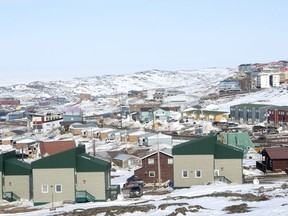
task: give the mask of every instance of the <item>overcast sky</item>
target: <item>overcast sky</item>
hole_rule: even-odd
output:
[[[287,60],[287,20],[288,0],[282,0],[140,0],[0,0],[0,71],[2,80],[23,80],[60,79],[108,74],[123,74],[153,69],[182,70],[197,69],[211,67],[231,67],[235,68],[242,63],[267,62],[281,60]]]

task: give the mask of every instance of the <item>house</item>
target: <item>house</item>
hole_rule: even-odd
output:
[[[239,81],[237,80],[225,79],[227,80],[220,81],[219,90],[220,92],[231,91],[240,91],[241,89],[239,85]]]
[[[80,146],[42,158],[31,163],[33,171],[32,178],[33,176],[33,197],[34,205],[39,205],[47,203],[63,201],[62,202],[70,202],[106,201],[109,197],[110,181],[111,183],[110,175],[111,163],[98,158],[92,157],[85,153],[85,145],[80,145]]]
[[[76,144],[74,140],[59,140],[57,141],[50,141],[40,142],[39,145],[39,152],[40,156],[44,157],[45,156],[51,155],[68,150],[76,147]]]
[[[274,107],[276,106],[265,104],[237,104],[239,105],[234,105],[230,107],[230,117],[232,121],[237,121],[241,123],[246,123],[253,124],[260,123],[266,121],[267,121],[267,113],[270,108]]]
[[[167,144],[172,146],[172,136],[163,134],[161,133],[145,133],[140,135],[139,134],[137,144],[140,146],[144,145],[145,146],[149,147],[158,144]]]
[[[80,101],[82,101],[86,100],[91,101],[92,97],[90,93],[81,93],[80,96]]]
[[[224,144],[234,146],[234,147],[241,148],[244,152],[245,155],[250,149],[255,149],[255,145],[253,144],[247,131],[228,132],[228,131],[226,132],[220,132],[217,136],[217,140]]]
[[[14,120],[16,120],[21,119],[25,117],[25,115],[23,111],[18,111],[14,112],[11,112],[7,114],[7,121]]]
[[[269,148],[264,148],[260,153],[262,156],[262,161],[257,161],[256,164],[256,168],[260,170],[265,173],[269,171],[272,172],[278,172],[285,171],[288,167],[288,148],[286,147],[271,147]]]
[[[10,98],[0,98],[0,105],[4,105],[4,106],[6,105],[11,106],[15,106],[20,105],[20,100],[12,98],[13,97],[8,97]]]
[[[152,121],[154,122],[158,120],[163,121],[168,121],[170,116],[170,110],[166,108],[156,108],[152,109],[148,108],[141,108],[139,114],[140,123],[141,122],[149,123],[148,122]]]
[[[158,151],[155,151],[146,155],[141,158],[142,162],[142,166],[138,169],[137,168],[134,172],[135,179],[143,180],[146,183],[158,183],[160,178],[161,183],[163,183],[169,181],[173,181],[173,156],[171,153],[171,149],[164,149],[159,151],[159,155],[158,156]]]
[[[16,159],[16,155],[15,151],[11,151],[0,154],[0,194],[3,195],[3,199],[10,201],[14,201],[22,199],[31,200],[32,189],[31,184],[32,169],[30,164],[21,161]]]
[[[141,165],[141,159],[133,155],[121,153],[120,152],[117,156],[112,159],[113,163],[114,163],[118,166],[122,168],[126,168],[130,169],[136,167],[140,167]]]
[[[77,107],[69,107],[64,111],[63,118],[63,122],[62,120],[61,124],[67,132],[68,130],[70,125],[72,125],[74,123],[84,123],[83,115],[81,109]]]
[[[259,88],[264,88],[279,87],[280,85],[280,73],[276,72],[272,72],[266,71],[268,72],[263,72],[259,73],[256,77],[256,87]]]
[[[61,126],[60,122],[63,120],[62,114],[57,113],[53,114],[51,113],[41,114],[33,113],[29,113],[27,117],[28,119],[28,127],[32,128],[35,133],[40,132],[48,132],[53,130]]]
[[[275,106],[270,108],[269,108],[267,113],[268,119],[269,124],[280,126],[278,125],[288,125],[288,106]]]
[[[21,149],[27,151],[30,146],[35,145],[38,143],[38,140],[34,138],[28,137],[16,137],[18,138],[14,138],[12,143],[14,148],[19,149]]]
[[[203,137],[183,143],[177,145],[173,147],[172,151],[174,163],[173,167],[174,179],[174,188],[180,188],[189,187],[192,185],[200,185],[217,180],[243,184],[243,152],[241,149],[231,146],[223,144],[217,141],[217,137],[213,135]]]
[[[95,131],[93,130],[98,129],[97,125],[93,123],[89,123],[85,124],[81,123],[74,123],[72,124],[71,124],[69,128],[69,132],[70,132],[74,135],[85,135],[85,134],[90,137],[91,137],[91,131]],[[90,131],[90,135],[89,133]]]
[[[189,109],[191,110],[184,111],[182,115],[183,118],[189,118],[197,120],[215,121],[220,121],[224,119],[227,120],[229,119],[229,113],[228,113],[224,111],[217,111],[207,110],[193,109]]]
[[[126,134],[127,140],[125,140],[131,143],[137,143],[139,136],[146,133],[145,131],[141,130],[138,130],[134,131],[127,131]]]

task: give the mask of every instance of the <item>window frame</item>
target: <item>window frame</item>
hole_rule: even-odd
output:
[[[156,172],[154,171],[149,171],[148,176],[153,178],[156,177]],[[151,175],[153,172],[154,176]]]
[[[188,170],[182,170],[182,178],[188,178],[189,177]],[[186,177],[184,174],[186,171]]]
[[[41,187],[41,193],[49,193],[49,185],[47,184],[42,184]],[[46,187],[46,190],[44,190],[44,187]]]
[[[62,184],[55,184],[55,193],[62,193],[63,189],[62,191]],[[57,186],[61,186],[60,187],[61,190],[59,191],[57,190]]]
[[[195,178],[202,178],[202,170],[195,170]],[[200,174],[200,176],[197,175],[198,171]]]

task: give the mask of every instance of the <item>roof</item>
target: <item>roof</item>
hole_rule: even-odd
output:
[[[230,108],[232,107],[245,108],[243,107],[250,108],[257,108],[269,106],[273,106],[272,105],[266,104],[253,104],[250,103],[246,104],[240,104],[231,106]]]
[[[47,155],[52,155],[69,149],[77,147],[76,146],[76,144],[74,140],[66,140],[64,141],[55,141],[41,142],[40,145],[40,152],[42,156]]]
[[[219,111],[205,110],[190,110],[192,111],[187,111],[187,113],[188,113],[202,114],[203,113],[205,115],[219,115],[227,113],[228,113],[230,112],[223,111]]]
[[[203,137],[180,144],[173,147],[172,152],[173,155],[214,155],[215,160],[216,159],[228,159],[243,158],[243,152],[241,149],[226,145],[221,143],[217,141],[217,137],[213,135],[209,135],[211,136],[207,136]]]
[[[222,139],[224,139],[223,145],[224,144],[230,145],[238,147],[242,149],[245,149],[254,148],[254,144],[253,144],[247,131],[242,131],[244,132],[238,132],[234,133],[230,132],[224,132],[220,133],[217,137],[217,140],[221,142]]]
[[[32,168],[31,164],[26,163],[16,159],[17,158],[12,158],[5,160],[4,165],[4,171],[5,175],[28,175],[32,174]]]
[[[92,157],[85,153],[83,153],[76,156],[77,163],[76,161],[76,168],[77,172],[103,172],[107,171],[111,169],[111,162],[103,160],[103,159]]]
[[[122,161],[127,160],[133,156],[134,158],[135,156],[127,154],[120,153],[120,155],[119,153],[116,157],[112,158],[116,160],[121,160]]]
[[[288,159],[288,148],[286,147],[270,147],[272,148],[268,148],[262,149],[264,150],[260,153],[268,152],[267,153],[271,159]]]
[[[172,150],[169,151],[169,149],[165,150],[167,149],[163,149],[159,151],[161,153],[159,154],[164,154],[170,157],[173,157],[172,152]],[[158,153],[158,151],[154,151],[152,152],[148,152],[148,154],[144,155],[141,159],[147,158],[153,155]]]
[[[64,151],[48,156],[32,162],[31,164],[33,169],[42,169],[61,168],[75,168],[76,166],[76,155],[80,154],[85,153],[85,147],[84,145],[80,145],[75,148],[74,148]]]

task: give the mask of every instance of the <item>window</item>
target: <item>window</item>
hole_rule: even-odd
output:
[[[202,178],[202,171],[200,170],[195,170],[195,178]]]
[[[154,164],[154,158],[148,158],[148,164]]]
[[[155,177],[155,171],[149,171],[149,177]]]
[[[182,178],[188,178],[188,171],[186,170],[182,170]]]
[[[62,186],[63,185],[57,184],[55,186],[55,192],[58,193],[62,193]]]
[[[48,193],[49,192],[49,188],[47,184],[43,184],[42,186],[41,184],[41,192],[44,193]]]
[[[173,164],[173,158],[168,158],[167,164],[168,163],[169,164]]]

